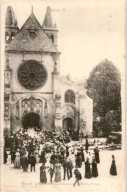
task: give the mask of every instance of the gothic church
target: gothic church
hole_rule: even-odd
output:
[[[86,94],[86,90],[84,87],[84,82],[75,82],[71,80],[69,76],[61,76],[60,71],[60,53],[57,46],[58,32],[57,25],[52,23],[51,10],[49,6],[47,8],[42,27],[32,11],[30,15],[20,30],[12,7],[8,6],[6,11],[5,30],[5,58],[4,85],[4,130],[6,131],[15,132],[21,128],[26,128],[35,126],[41,129],[43,128],[60,133],[64,130],[72,130],[78,131],[82,130],[86,135],[92,135],[93,121],[93,101]]]

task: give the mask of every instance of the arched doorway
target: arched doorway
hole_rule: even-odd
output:
[[[63,120],[63,130],[70,130],[68,131],[72,130],[70,131],[74,130],[74,122],[72,118],[68,117],[64,119]]]
[[[25,114],[22,120],[22,124],[25,129],[29,128],[36,127],[40,129],[41,129],[42,125],[39,114],[35,113],[29,113]]]

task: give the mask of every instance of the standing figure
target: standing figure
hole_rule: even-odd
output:
[[[86,161],[85,160],[85,159],[83,147],[81,147],[81,151],[80,154],[81,152],[82,162]]]
[[[76,166],[80,168],[81,168],[82,164],[82,158],[80,154],[81,153],[77,154],[76,161]]]
[[[87,153],[89,146],[88,139],[86,137],[86,140],[85,149]]]
[[[92,176],[90,165],[89,158],[87,158],[87,161],[85,163],[85,178],[89,179],[93,177]]]
[[[66,145],[66,157],[70,156],[69,155],[69,147],[70,146]]]
[[[15,150],[13,148],[11,151],[11,164],[13,164],[16,156],[15,154]]]
[[[77,182],[78,186],[80,185],[79,182],[79,180],[83,179],[82,178],[81,173],[79,171],[77,165],[75,171],[74,169],[74,174],[76,179],[75,183],[72,185],[75,186]]]
[[[7,162],[8,155],[7,154],[6,150],[4,148],[4,164],[8,163]]]
[[[52,179],[55,172],[55,170],[52,163],[51,165],[50,163],[50,167],[48,171],[50,175],[50,181],[52,184]]]
[[[17,149],[16,156],[14,162],[14,168],[20,168],[21,164],[20,163],[20,156],[19,149]]]
[[[94,150],[95,158],[96,162],[99,163],[100,163],[99,150],[97,146]]]
[[[38,164],[40,162],[39,153],[38,147],[36,146],[34,153],[34,155],[36,159],[36,164]]]
[[[45,154],[46,154],[44,148],[41,153],[40,160],[41,163],[46,163],[46,159]]]
[[[31,170],[31,173],[33,168],[34,168],[34,171],[35,173],[35,169],[36,159],[33,153],[32,153],[30,157]]]
[[[112,162],[110,170],[110,174],[114,176],[116,176],[117,175],[117,171],[115,162],[115,158],[113,154],[112,157]]]
[[[23,172],[27,172],[28,168],[28,160],[27,155],[26,153],[22,159],[22,164]]]
[[[96,163],[95,159],[93,159],[92,164],[92,175],[93,177],[97,177],[98,175],[97,163]]]
[[[40,181],[41,185],[42,183],[46,184],[47,183],[46,170],[46,169],[44,162],[40,168]]]
[[[63,180],[65,180],[67,174],[68,181],[69,179],[69,170],[67,158],[66,157],[63,163],[64,175],[64,176]]]
[[[59,162],[56,162],[55,169],[55,180],[53,181],[57,182],[60,182],[61,180],[61,166]]]
[[[72,178],[72,174],[73,164],[71,158],[68,159],[68,164],[69,174],[69,178]]]

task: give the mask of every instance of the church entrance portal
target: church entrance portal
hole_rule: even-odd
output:
[[[37,127],[37,128],[41,129],[42,125],[40,118],[40,116],[36,113],[28,113],[26,114],[25,114],[22,120],[23,128],[28,129],[28,128]]]
[[[67,119],[66,117],[63,121],[63,130],[74,130],[74,122],[72,118],[67,117]]]

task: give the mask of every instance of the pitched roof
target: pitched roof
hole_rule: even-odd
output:
[[[30,52],[32,51],[37,52],[35,51],[46,52],[58,52],[58,51],[54,46],[53,44],[45,33],[38,21],[32,12],[31,14],[25,23],[22,27],[19,32],[6,48],[6,51],[30,51]],[[31,32],[31,37],[30,35]],[[35,38],[34,36],[35,34]]]

